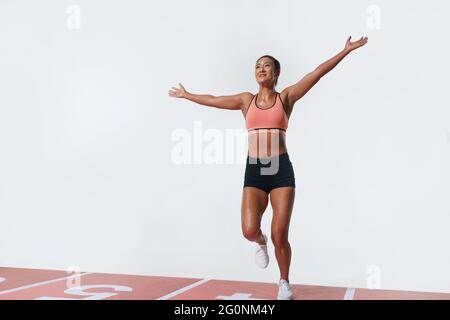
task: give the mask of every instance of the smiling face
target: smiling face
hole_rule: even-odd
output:
[[[274,83],[276,86],[276,81],[279,75],[279,71],[277,70],[276,69],[274,62],[271,58],[267,57],[262,57],[256,62],[255,69],[255,76],[258,83]]]

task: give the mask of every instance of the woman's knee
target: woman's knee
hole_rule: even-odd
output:
[[[242,232],[243,230],[243,235],[247,240],[251,241],[255,241],[257,240],[259,235],[260,229],[255,227],[245,227],[244,225]]]
[[[271,239],[275,247],[282,246],[284,246],[288,244],[288,232],[285,230],[273,230],[271,234]]]

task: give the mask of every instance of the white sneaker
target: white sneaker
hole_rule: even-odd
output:
[[[261,245],[258,243],[256,243],[255,259],[257,266],[263,269],[267,267],[269,262],[269,258],[267,250],[267,236],[264,234],[262,234],[266,244],[265,245]]]
[[[279,282],[279,288],[277,300],[292,300],[293,298],[293,294],[289,284],[286,280],[282,279]]]

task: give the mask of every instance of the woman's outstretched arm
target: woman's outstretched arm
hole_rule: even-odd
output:
[[[369,38],[365,37],[361,37],[358,41],[350,42],[351,36],[347,40],[344,49],[334,56],[321,64],[314,70],[306,75],[299,81],[295,84],[285,89],[287,92],[287,96],[291,106],[311,89],[320,79],[322,77],[330,71],[346,56],[352,51],[366,44]]]
[[[212,107],[224,109],[234,110],[238,110],[242,109],[243,103],[243,93],[235,95],[226,96],[222,96],[204,95],[194,94],[187,92],[180,82],[180,88],[172,87],[172,90],[169,91],[169,95],[172,97],[184,98],[199,104]]]

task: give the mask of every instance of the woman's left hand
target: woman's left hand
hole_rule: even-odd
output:
[[[346,42],[345,46],[345,50],[352,51],[364,45],[368,42],[368,37],[362,37],[358,40],[353,42],[349,41],[351,40],[351,36],[350,35]]]

